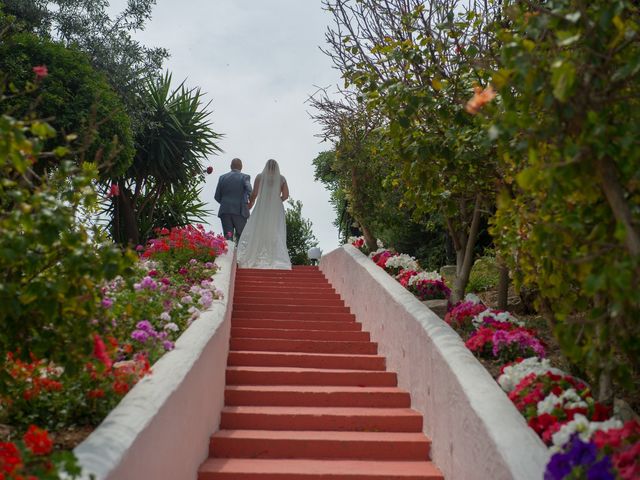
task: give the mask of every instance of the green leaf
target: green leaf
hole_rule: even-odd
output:
[[[517,183],[521,188],[526,189],[530,188],[533,184],[536,178],[536,169],[530,167],[523,170],[517,174],[516,179]]]
[[[552,76],[551,80],[553,87],[553,94],[555,98],[562,102],[566,102],[572,91],[575,80],[575,68],[571,62],[558,60],[552,66]]]

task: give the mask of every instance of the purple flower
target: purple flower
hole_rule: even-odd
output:
[[[152,324],[147,320],[142,320],[136,324],[136,328],[144,331],[148,333],[156,332]]]
[[[148,340],[149,336],[149,335],[146,331],[140,330],[134,330],[131,335],[131,338],[142,343],[144,343]]]
[[[150,276],[145,276],[140,283],[141,288],[152,290],[153,290],[157,289],[158,285]]]
[[[215,264],[212,262],[206,262],[204,265],[205,268],[207,269],[211,269],[215,267]]]
[[[168,351],[173,350],[175,346],[173,342],[168,340],[166,340],[163,342],[163,346],[166,351]]]
[[[104,297],[101,302],[102,307],[106,309],[110,309],[113,304],[113,300],[107,297]]]
[[[198,262],[198,260],[193,258],[189,260],[189,264],[194,265],[196,265]]]
[[[598,450],[595,444],[589,442],[585,442],[580,439],[578,434],[575,434],[570,441],[564,452],[559,452],[552,456],[546,468],[544,476],[544,480],[562,480],[568,477],[573,473],[586,472],[586,480],[615,480],[616,476],[613,472],[612,462],[609,456],[605,455],[598,460]]]
[[[186,275],[188,272],[189,271],[185,268],[183,267],[179,269],[178,273],[181,275]]]
[[[494,334],[492,339],[493,349],[493,355],[498,358],[503,348],[508,348],[511,346],[517,346],[522,349],[531,349],[538,357],[545,357],[545,349],[539,340],[528,332],[520,329],[514,330],[497,330]]]

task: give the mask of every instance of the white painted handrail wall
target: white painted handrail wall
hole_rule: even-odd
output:
[[[458,334],[396,281],[353,246],[346,245],[322,257],[319,267],[367,331],[371,332],[372,340],[379,343],[379,353],[387,357],[387,368],[398,373],[399,386],[410,391],[413,407],[425,416],[424,432],[432,438],[432,458],[447,480],[541,480],[549,455],[547,449],[490,375],[465,346]]]
[[[225,371],[229,347],[230,325],[236,266],[234,245],[229,242],[229,252],[215,261],[221,267],[214,279],[215,286],[225,294],[223,299],[214,301],[212,306],[180,336],[173,351],[169,352],[153,365],[152,374],[139,382],[91,435],[74,450],[85,472],[94,474],[97,480],[192,480],[196,478],[198,467],[208,457],[209,437],[218,428],[224,401]]]

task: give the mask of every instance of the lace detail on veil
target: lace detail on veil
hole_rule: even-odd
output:
[[[282,185],[287,181],[280,174],[278,164],[273,160],[269,160],[263,171],[256,179],[258,194],[255,206],[239,240],[238,245],[237,257],[240,268],[285,269],[291,269],[291,264],[286,244],[286,226],[283,202],[281,198]]]

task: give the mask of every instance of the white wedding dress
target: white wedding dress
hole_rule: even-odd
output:
[[[255,206],[245,226],[238,242],[237,259],[240,268],[272,269],[282,269],[291,270],[291,263],[286,244],[286,226],[284,208],[281,198],[281,191],[286,180],[280,174],[278,164],[273,160],[269,160],[262,173],[257,176],[256,183],[258,192]]]

